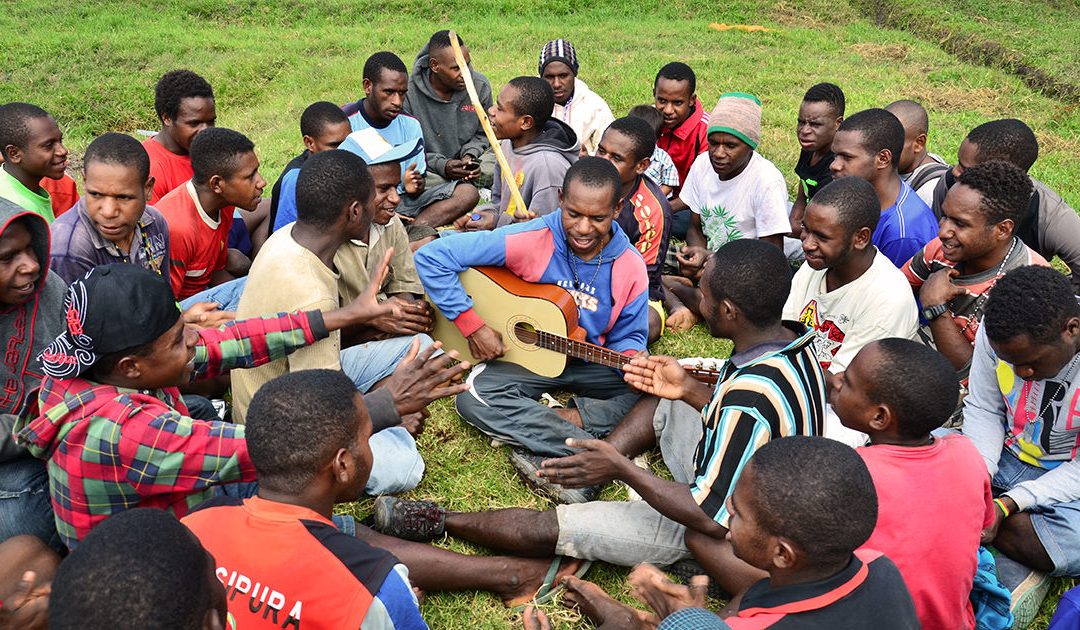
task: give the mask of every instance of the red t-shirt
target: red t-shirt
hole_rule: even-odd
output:
[[[991,525],[995,517],[989,478],[982,457],[968,437],[952,434],[924,447],[870,446],[857,449],[870,471],[878,496],[879,511],[876,529],[862,548],[878,550],[886,554],[899,569],[910,592],[923,628],[975,628],[974,614],[969,598],[977,565],[977,554],[983,529]]]
[[[183,523],[191,530],[214,559],[216,575],[225,587],[229,611],[236,619],[236,628],[360,628],[385,578],[398,579],[390,573],[397,561],[389,553],[337,531],[331,521],[309,509],[254,497],[242,501],[226,497],[214,500],[184,518]]]
[[[674,129],[661,129],[657,142],[657,146],[669,154],[679,175],[680,182],[685,183],[690,168],[697,156],[708,149],[707,136],[707,130],[709,122],[709,114],[705,112],[700,99],[695,99],[694,108],[686,120]]]
[[[53,211],[54,217],[58,217],[70,209],[78,202],[79,198],[76,182],[65,173],[62,178],[57,181],[47,177],[42,179],[40,184],[49,194]]]
[[[185,182],[163,197],[155,206],[166,219],[169,227],[170,243],[170,281],[174,294],[179,301],[208,288],[214,272],[225,268],[227,256],[228,238],[233,220],[233,213],[230,207],[219,211],[219,219],[215,220],[208,216],[199,203],[194,187],[190,182]]]
[[[149,155],[150,161],[150,175],[155,179],[152,191],[152,195],[148,203],[157,207],[157,202],[167,194],[192,178],[193,172],[189,155],[178,155],[171,152],[153,137],[144,141],[144,147]]]

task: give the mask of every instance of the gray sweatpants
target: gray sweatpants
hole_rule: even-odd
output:
[[[457,396],[456,404],[459,414],[468,422],[490,436],[521,446],[537,454],[549,456],[562,456],[574,452],[563,443],[567,438],[592,439],[604,437],[614,429],[638,399],[622,379],[621,372],[604,366],[571,360],[562,374],[556,378],[543,377],[516,365],[501,361],[489,362],[477,376],[471,378],[473,388]],[[569,391],[578,395],[570,403],[580,411],[585,429],[579,428],[562,419],[555,411],[537,401],[541,394],[557,390]]]

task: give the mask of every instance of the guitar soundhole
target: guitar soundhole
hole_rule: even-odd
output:
[[[514,325],[514,335],[523,343],[533,345],[538,344],[539,338],[535,328],[530,324],[523,322],[519,322]]]

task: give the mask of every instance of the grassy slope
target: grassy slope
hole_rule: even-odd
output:
[[[651,8],[603,0],[577,13],[568,2],[540,3],[513,0],[489,3],[366,1],[330,6],[310,0],[268,3],[215,0],[176,0],[167,3],[133,2],[118,7],[93,3],[58,5],[28,0],[7,4],[0,18],[0,30],[24,36],[5,43],[5,56],[14,62],[0,70],[0,102],[18,99],[39,103],[58,117],[72,147],[79,152],[98,132],[155,128],[152,87],[160,73],[176,67],[192,67],[214,83],[221,125],[241,129],[256,141],[267,179],[272,179],[299,148],[297,120],[304,107],[314,100],[344,101],[357,98],[362,60],[374,50],[393,49],[408,63],[434,29],[457,26],[471,46],[475,67],[489,76],[496,89],[513,75],[533,73],[540,44],[559,35],[576,42],[584,78],[618,113],[649,99],[652,74],[666,60],[685,59],[699,72],[699,96],[709,108],[723,91],[754,91],[765,103],[762,152],[779,165],[793,185],[792,169],[797,155],[793,123],[802,92],[812,83],[828,79],[846,87],[851,111],[913,97],[928,105],[932,118],[931,149],[951,159],[966,130],[988,119],[1009,115],[1022,118],[1037,130],[1044,150],[1032,173],[1058,189],[1075,208],[1080,202],[1080,186],[1070,160],[1080,149],[1080,115],[1074,107],[1041,95],[1003,72],[962,63],[935,46],[905,32],[876,28],[848,3],[817,0],[793,4],[740,0],[722,7],[680,0]],[[502,449],[492,449],[443,402],[437,405],[422,444],[429,465],[427,476],[415,496],[435,498],[456,509],[483,509],[513,505],[546,507],[514,479]],[[1028,27],[1005,44],[1037,52],[1045,68],[1075,77],[1075,56],[1068,29],[1035,35],[1038,19],[1062,10],[1056,0],[1041,0],[1022,9],[1015,3],[984,11],[986,33],[1012,37],[1018,15]],[[491,595],[468,593],[430,596],[423,609],[433,628],[504,628],[516,621]],[[727,352],[699,327],[690,334],[664,339],[657,350],[685,356]],[[614,594],[627,598],[622,570],[598,566],[590,575]],[[708,22],[763,24],[776,30],[768,33],[714,32]],[[576,615],[550,607],[560,626],[579,627]],[[952,2],[957,15],[979,8],[970,0]],[[362,515],[371,507],[365,501],[348,509]],[[450,541],[450,548],[478,552],[469,546]],[[617,498],[622,491],[608,488],[604,497]],[[1053,607],[1044,606],[1043,625]]]

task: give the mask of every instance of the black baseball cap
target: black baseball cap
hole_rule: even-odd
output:
[[[43,371],[53,378],[75,378],[91,367],[104,355],[139,346],[155,340],[171,328],[182,315],[168,281],[158,274],[133,264],[117,263],[92,268],[84,277],[75,280],[68,288],[64,303],[65,329],[40,355]]]

